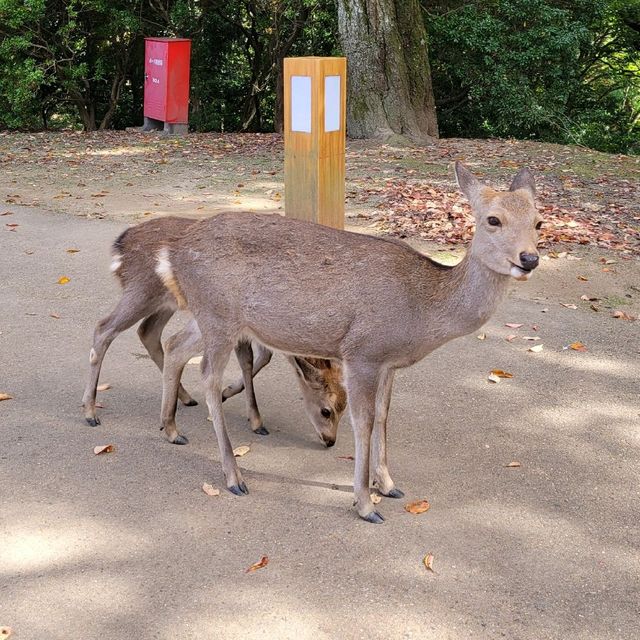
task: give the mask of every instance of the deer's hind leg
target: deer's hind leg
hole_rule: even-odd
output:
[[[252,376],[254,377],[272,360],[273,352],[263,345],[256,342],[251,345],[253,355]],[[222,397],[223,402],[243,391],[245,387],[244,378],[244,374],[234,383],[228,386],[223,390]],[[241,357],[236,350],[239,361]]]
[[[82,401],[84,409],[84,416],[90,427],[99,425],[100,421],[96,414],[95,404],[97,387],[102,363],[107,350],[115,338],[142,318],[156,312],[158,306],[157,301],[151,301],[137,290],[125,290],[120,300],[111,314],[99,321],[95,328],[92,347],[89,356],[90,370]]]
[[[169,338],[165,343],[163,377],[163,389],[161,415],[161,430],[164,430],[169,441],[174,444],[187,444],[189,440],[178,432],[175,420],[181,377],[185,366],[189,359],[202,351],[202,338],[197,322],[193,318],[183,329]]]
[[[264,427],[262,418],[258,408],[253,384],[254,368],[253,350],[251,341],[247,340],[240,340],[235,347],[235,352],[242,371],[243,384],[245,389],[245,395],[248,419],[253,432],[260,435],[269,435],[268,430]]]
[[[235,345],[235,340],[227,336],[215,335],[205,336],[205,352],[203,376],[206,388],[206,398],[216,435],[220,452],[222,465],[228,490],[237,495],[245,495],[249,492],[235,459],[231,443],[226,429],[222,407],[222,376],[231,352]]]
[[[161,341],[162,333],[166,325],[175,312],[175,308],[168,307],[164,307],[147,317],[140,325],[138,329],[138,335],[142,343],[153,361],[162,373],[164,366],[164,352]],[[179,382],[178,393],[178,399],[186,406],[195,406],[198,404],[184,388]]]

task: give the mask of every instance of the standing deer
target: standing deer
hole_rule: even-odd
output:
[[[112,249],[113,259],[111,270],[117,277],[122,287],[122,296],[114,310],[96,325],[90,357],[90,373],[83,399],[85,419],[90,426],[100,425],[95,404],[97,385],[104,355],[114,338],[143,318],[138,330],[138,334],[149,355],[162,372],[164,362],[164,354],[161,342],[162,331],[177,309],[175,298],[166,290],[154,269],[156,265],[155,254],[164,243],[176,240],[196,221],[188,218],[168,217],[149,221],[128,229],[117,238]],[[307,412],[319,436],[326,446],[332,446],[335,441],[339,420],[346,407],[346,396],[341,381],[341,368],[325,360],[307,360],[303,358],[289,359],[296,372]],[[270,360],[273,353],[261,344],[240,340],[236,346],[236,352],[242,371],[242,378],[225,390],[222,396],[223,401],[245,389],[249,420],[253,432],[263,435],[268,434],[258,409],[253,388],[253,378]],[[184,405],[192,406],[197,404],[180,383],[181,368],[176,383],[175,395]],[[190,352],[189,358],[201,352],[197,325],[191,322],[190,345],[196,348]],[[169,427],[165,433],[171,443],[187,444],[187,438]]]
[[[191,226],[182,237],[158,251],[157,273],[181,305],[188,305],[198,323],[204,341],[206,398],[220,449],[227,487],[236,494],[249,493],[233,455],[224,420],[221,401],[222,374],[237,339],[255,339],[273,349],[342,362],[355,442],[354,493],[358,515],[372,524],[385,520],[375,509],[370,496],[369,477],[370,467],[374,484],[384,496],[401,497],[389,473],[386,457],[386,423],[395,370],[414,364],[446,342],[475,331],[489,319],[504,294],[510,279],[527,280],[538,263],[537,241],[541,220],[534,203],[535,187],[532,174],[526,167],[519,171],[507,192],[500,192],[483,185],[459,162],[455,167],[459,187],[471,203],[477,230],[465,258],[455,267],[442,266],[400,241],[362,235],[277,216],[223,214]],[[170,376],[174,362],[169,348],[163,375]]]

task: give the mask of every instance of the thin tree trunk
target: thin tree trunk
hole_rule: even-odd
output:
[[[338,21],[342,48],[347,58],[348,72],[347,127],[350,136],[357,138],[390,138],[402,136],[416,142],[424,142],[439,136],[428,55],[426,30],[418,0],[338,0]]]

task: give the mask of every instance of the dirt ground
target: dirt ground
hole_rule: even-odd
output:
[[[640,589],[638,555],[640,320],[640,265],[638,257],[638,163],[636,159],[523,142],[442,141],[430,148],[391,148],[350,141],[348,156],[348,227],[365,233],[395,233],[443,262],[458,260],[471,225],[452,179],[451,161],[459,157],[495,186],[504,185],[520,164],[531,164],[539,177],[540,205],[548,224],[541,266],[527,283],[516,283],[492,319],[478,333],[447,344],[430,357],[397,375],[389,424],[391,471],[407,500],[383,499],[379,508],[388,520],[378,527],[360,521],[352,508],[353,439],[345,416],[334,449],[322,448],[305,417],[292,373],[280,356],[256,380],[258,401],[271,435],[264,437],[249,432],[241,395],[224,404],[233,445],[250,444],[250,453],[238,459],[251,495],[207,497],[201,484],[224,486],[214,435],[206,418],[199,367],[187,366],[184,382],[201,406],[180,409],[178,419],[190,445],[171,446],[158,431],[160,377],[133,330],[116,339],[104,362],[100,428],[87,428],[80,405],[93,326],[118,300],[118,287],[109,272],[109,244],[129,223],[169,213],[203,217],[228,208],[281,212],[283,188],[281,140],[275,136],[195,136],[182,139],[113,132],[103,135],[0,135],[0,379],[0,428],[0,625],[13,628],[12,640],[176,640],[305,640],[470,640],[628,640],[637,634]],[[418,516],[405,512],[405,501],[428,499],[432,509]],[[513,378],[490,384],[486,377],[493,367],[513,373]],[[252,574],[244,571],[264,555],[270,563]],[[114,453],[94,456],[94,446],[114,444]],[[432,553],[434,573],[425,569],[423,558]]]

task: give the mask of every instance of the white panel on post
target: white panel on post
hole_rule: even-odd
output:
[[[340,131],[340,114],[341,101],[340,90],[340,76],[325,76],[324,81],[325,96],[324,103],[324,128],[325,132]]]
[[[291,131],[311,133],[311,76],[294,76],[291,76]]]

